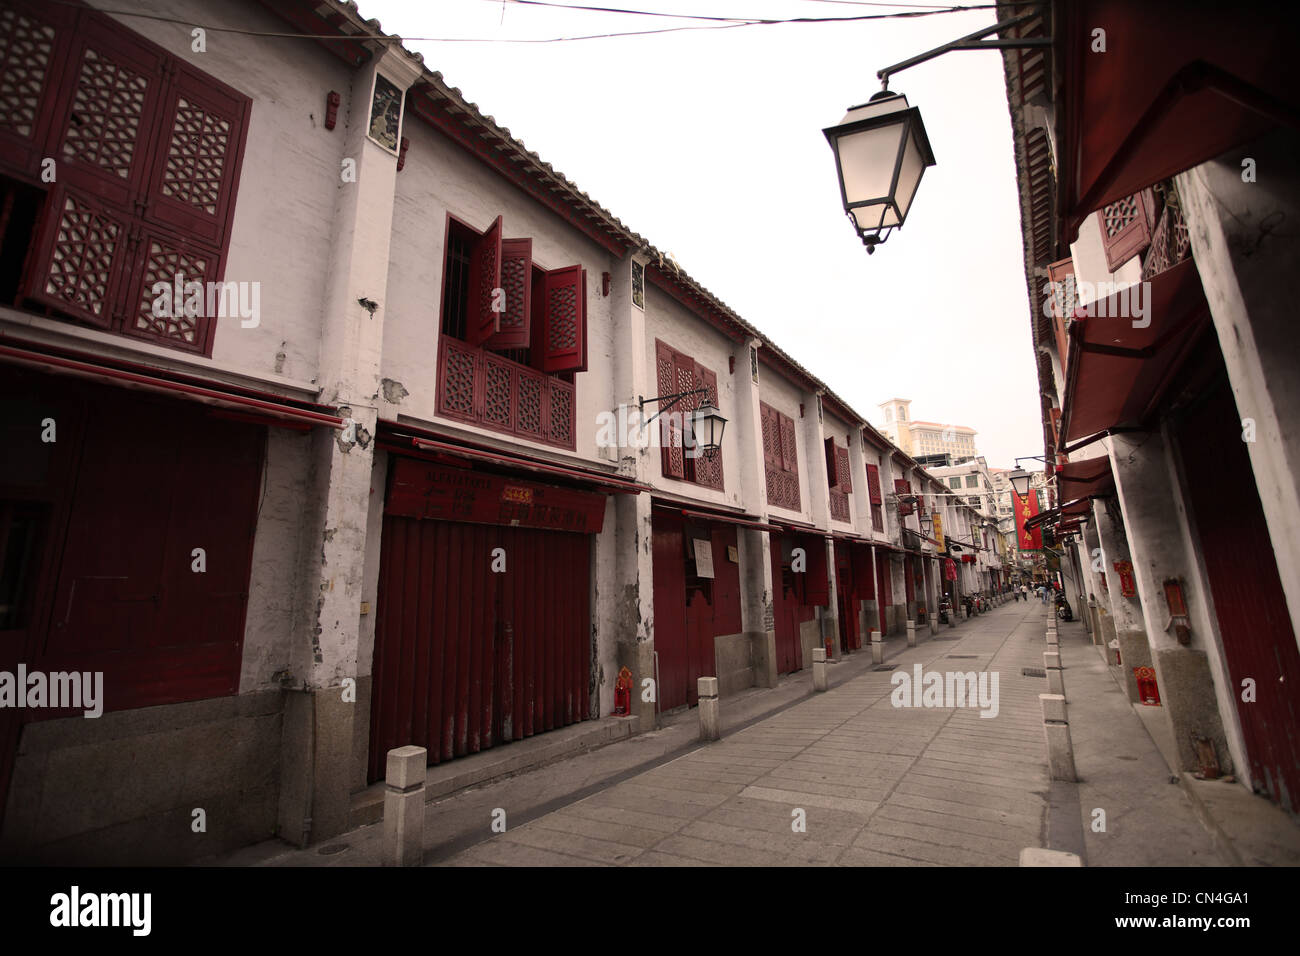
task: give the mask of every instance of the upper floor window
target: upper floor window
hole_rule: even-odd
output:
[[[0,300],[34,305],[49,314],[191,352],[210,355],[217,317],[240,314],[222,281],[251,100],[94,10],[69,6],[16,3],[0,12],[0,90],[7,91],[0,125]]]
[[[850,520],[849,496],[852,492],[849,451],[847,447],[838,445],[831,436],[824,439],[829,491],[829,508],[831,517],[847,524]]]
[[[796,431],[793,419],[760,401],[760,413],[765,467],[766,493],[769,504],[796,511],[801,509],[798,474],[798,465]]]
[[[437,399],[437,413],[524,438],[571,449],[576,447],[576,400],[574,374],[587,368],[586,272],[579,264],[546,271],[532,260],[532,238],[503,238],[501,216],[482,234],[449,215],[445,243]]]
[[[867,464],[868,494],[871,512],[872,526],[875,531],[883,532],[884,528],[883,517],[883,496],[879,473],[879,466],[875,464]]]
[[[661,433],[662,471],[664,476],[692,482],[719,490],[724,489],[721,449],[713,455],[688,451],[686,434],[691,413],[707,402],[718,408],[717,374],[661,341],[656,340],[656,364],[658,396],[675,395],[705,388],[703,393],[687,395],[678,400],[669,400],[658,403],[663,412],[658,419]]]

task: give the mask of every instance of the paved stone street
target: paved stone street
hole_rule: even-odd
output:
[[[986,671],[999,676],[997,717],[983,718],[978,708],[893,707],[890,700],[892,670],[870,671],[727,737],[492,838],[446,860],[441,865],[1016,865],[1021,848],[1045,845],[1050,785],[1038,695],[1046,690],[1042,677],[1022,676],[1022,667],[1042,665],[1045,608],[1036,602],[1009,604],[931,637],[924,628],[920,645],[890,657],[887,664],[910,672],[917,662],[927,671]],[[796,808],[806,812],[806,833],[793,832]]]

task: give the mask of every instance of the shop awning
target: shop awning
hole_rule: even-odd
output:
[[[1052,9],[1056,20],[1054,55],[1061,67],[1063,99],[1058,105],[1059,207],[1066,242],[1075,242],[1080,222],[1097,209],[1218,156],[1280,124],[1300,125],[1300,85],[1294,80],[1295,6],[1281,3],[1251,14],[1234,2],[1167,0],[1057,0]],[[1097,30],[1104,30],[1106,52],[1094,52]]]
[[[1058,467],[1056,471],[1059,495],[1064,500],[1071,501],[1076,499],[1103,495],[1114,489],[1114,481],[1108,456],[1099,456],[1092,458],[1072,461]]]
[[[718,521],[770,532],[781,530],[778,526],[764,522],[755,516],[739,515],[717,512],[705,511],[681,508],[680,513],[687,517],[702,520]]]
[[[1068,331],[1070,339],[1061,430],[1065,444],[1118,427],[1132,427],[1144,424],[1209,316],[1196,265],[1190,258],[1150,279],[1148,292],[1136,305],[1125,289],[1089,306],[1084,317],[1073,320]],[[1136,307],[1143,311],[1141,318],[1131,314]]]
[[[520,456],[501,452],[492,452],[468,446],[413,436],[410,441],[415,449],[469,460],[501,465],[550,476],[565,478],[581,482],[609,492],[635,494],[652,490],[650,487],[631,480],[578,468],[546,463]]]
[[[833,533],[828,530],[818,528],[814,525],[783,520],[774,522],[780,529],[792,533],[817,535],[823,537],[831,537]]]
[[[221,414],[254,423],[305,429],[315,426],[342,428],[344,421],[335,408],[233,385],[165,368],[19,339],[0,332],[0,362],[33,368],[53,374],[65,375],[197,402],[221,410]]]
[[[1091,498],[1080,498],[1066,503],[1059,507],[1046,510],[1025,520],[1024,527],[1027,531],[1040,526],[1053,526],[1068,522],[1085,520],[1091,513]]]

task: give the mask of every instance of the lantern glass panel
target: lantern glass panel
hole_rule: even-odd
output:
[[[890,192],[900,139],[906,123],[901,120],[882,126],[840,136],[837,141],[845,198],[850,207],[856,203],[887,197]]]
[[[917,142],[915,128],[909,128],[904,154],[900,168],[896,194],[896,201],[901,216],[905,218],[925,167],[921,150]]]

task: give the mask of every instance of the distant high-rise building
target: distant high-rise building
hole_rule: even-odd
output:
[[[914,458],[948,455],[953,462],[978,457],[975,441],[976,431],[969,426],[912,420],[910,413],[911,400],[895,398],[878,405],[884,412],[885,420],[882,432],[906,453]]]

